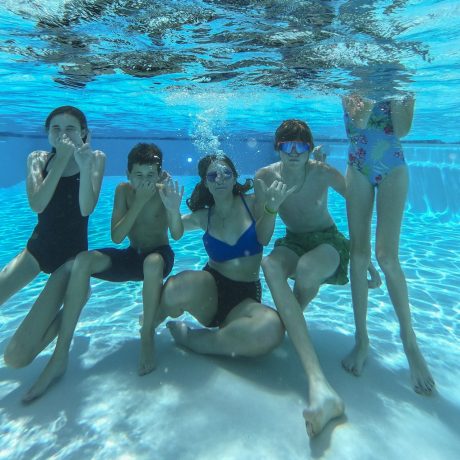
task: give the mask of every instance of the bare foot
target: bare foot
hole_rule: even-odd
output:
[[[405,350],[409,365],[411,374],[411,379],[413,387],[416,393],[426,395],[431,395],[435,389],[435,383],[424,358],[419,349],[417,343],[411,345],[405,346]]]
[[[355,346],[351,352],[342,360],[342,365],[345,370],[350,373],[356,376],[360,376],[361,375],[364,364],[367,357],[369,345],[368,342],[356,342]]]
[[[344,404],[342,400],[332,388],[327,385],[314,395],[311,395],[309,407],[303,411],[303,415],[305,419],[306,427],[309,437],[313,437],[319,434],[327,424],[331,420],[344,414]]]
[[[187,341],[189,329],[185,322],[179,321],[168,321],[167,326],[176,343],[179,345],[187,347]]]
[[[371,289],[379,288],[382,284],[382,280],[379,273],[378,272],[374,266],[374,265],[370,264],[368,268],[368,272],[370,277],[370,279],[368,279],[368,288]]]
[[[151,336],[150,334],[143,337],[141,333],[141,351],[140,355],[138,371],[138,375],[141,376],[151,373],[156,367],[155,346],[153,334]]]
[[[63,375],[66,371],[67,365],[67,358],[59,359],[53,355],[42,373],[34,385],[30,389],[22,399],[22,403],[29,403],[43,395],[51,385],[57,382]]]

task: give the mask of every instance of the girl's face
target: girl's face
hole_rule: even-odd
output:
[[[57,142],[61,139],[64,134],[74,143],[76,147],[80,147],[84,143],[82,138],[87,134],[85,129],[82,129],[80,123],[76,117],[65,113],[54,116],[51,120],[48,132],[48,139],[51,145],[55,147]]]
[[[206,175],[206,179],[205,183],[209,190],[212,194],[224,192],[229,190],[232,191],[233,187],[236,182],[236,178],[235,178],[231,168],[223,161],[214,161],[209,165]]]

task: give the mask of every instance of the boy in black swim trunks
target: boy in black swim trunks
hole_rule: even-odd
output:
[[[65,372],[71,340],[81,311],[87,300],[89,280],[91,276],[114,282],[144,280],[143,291],[144,320],[141,330],[141,350],[139,368],[139,375],[144,375],[152,371],[155,366],[153,327],[157,308],[163,284],[163,278],[171,272],[175,256],[169,245],[167,232],[169,228],[172,237],[177,240],[183,235],[183,228],[179,210],[183,192],[177,182],[173,182],[166,173],[162,173],[162,153],[156,145],[142,143],[135,146],[128,155],[128,182],[121,183],[116,188],[111,227],[112,240],[116,243],[121,243],[127,236],[131,245],[126,249],[107,248],[82,252],[75,258],[64,304],[62,321],[55,350],[46,368],[23,400],[30,401],[44,393],[51,383]]]
[[[256,174],[255,190],[259,203],[256,208],[259,215],[265,213],[272,216],[274,229],[276,215],[279,214],[286,227],[286,236],[276,241],[274,251],[261,262],[264,274],[279,314],[298,353],[309,383],[309,405],[304,413],[308,434],[313,436],[319,433],[328,421],[343,414],[344,405],[342,400],[326,380],[309,337],[303,311],[316,295],[322,283],[335,284],[346,284],[348,280],[349,242],[338,230],[328,211],[327,200],[329,187],[345,197],[346,188],[344,177],[339,171],[323,162],[309,159],[314,147],[313,136],[307,124],[299,120],[286,120],[276,130],[274,146],[280,157],[280,161],[260,169]],[[265,191],[271,186],[286,187],[291,191],[279,207],[264,205]],[[293,292],[287,280],[291,277],[296,279]]]

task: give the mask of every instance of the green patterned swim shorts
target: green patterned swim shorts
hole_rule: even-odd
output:
[[[350,256],[350,246],[349,242],[342,233],[340,233],[335,225],[320,231],[301,233],[295,233],[287,231],[286,236],[275,241],[275,247],[282,246],[289,248],[300,257],[318,246],[322,244],[329,244],[336,249],[340,257],[339,265],[335,273],[323,283],[330,284],[343,285],[348,283],[348,267]]]

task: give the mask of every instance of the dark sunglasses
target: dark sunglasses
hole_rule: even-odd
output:
[[[298,141],[286,141],[278,143],[279,150],[286,154],[291,155],[294,147],[295,147],[296,152],[297,154],[301,154],[309,152],[311,147],[309,143],[302,142]]]
[[[216,182],[218,176],[221,176],[224,180],[228,180],[232,178],[233,177],[233,173],[230,169],[226,168],[223,168],[213,172],[206,174],[206,180],[212,183]]]

